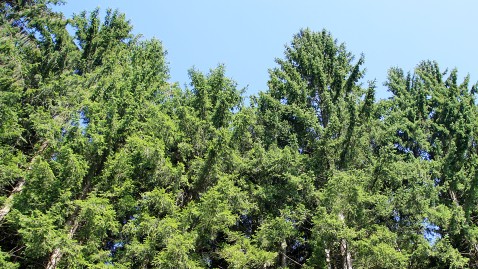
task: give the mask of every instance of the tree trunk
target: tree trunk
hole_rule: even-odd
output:
[[[55,269],[60,261],[62,257],[63,253],[59,247],[58,247],[53,250],[53,251],[49,259],[49,261],[46,267],[46,269]],[[67,221],[67,225],[71,227],[68,233],[68,239],[72,239],[75,234],[77,229],[78,229],[79,224],[77,216],[79,212],[79,208],[77,208],[71,218]]]
[[[460,205],[455,192],[454,191],[450,189],[449,192],[449,194],[453,202],[456,206],[460,206]]]
[[[281,243],[281,268],[286,268],[287,266],[287,259],[286,252],[287,244],[285,240]]]
[[[353,269],[352,264],[352,256],[348,246],[347,240],[344,238],[343,237],[340,241],[340,248],[342,259],[342,267],[345,269]],[[339,215],[339,219],[343,222],[345,222],[345,218],[342,212]]]
[[[20,179],[12,191],[9,196],[6,200],[3,207],[0,210],[0,222],[2,222],[4,218],[10,211],[13,201],[14,196],[18,193],[22,191],[25,183],[25,181],[24,179]]]
[[[12,204],[13,204],[13,199],[16,194],[21,192],[23,190],[25,183],[25,179],[21,177],[5,202],[3,206],[0,210],[0,223],[2,222],[6,215],[10,212]],[[40,147],[38,151],[37,155],[32,158],[29,165],[28,170],[31,170],[32,163],[34,162],[35,158],[41,154],[48,146],[48,142],[44,141]]]
[[[352,264],[352,260],[350,250],[348,249],[348,245],[346,239],[341,239],[340,247],[341,255],[342,255],[343,267],[345,269],[353,269]]]
[[[326,262],[327,269],[331,269],[332,268],[331,263],[330,249],[326,248],[325,250],[325,254]]]
[[[107,154],[104,154],[101,159],[100,163],[93,166],[86,177],[85,181],[85,185],[82,190],[81,194],[78,200],[84,200],[87,196],[90,191],[91,187],[91,180],[98,172],[102,170]],[[67,221],[65,226],[69,228],[68,239],[72,239],[74,236],[79,226],[79,222],[78,218],[80,211],[80,207],[76,206],[75,210]],[[56,247],[53,251],[50,256],[46,269],[55,269],[60,261],[63,255],[63,253],[60,247]]]
[[[69,230],[68,235],[68,239],[72,239],[76,232],[79,226],[78,216],[80,212],[80,210],[79,206],[76,206],[75,210],[66,223],[66,227],[70,227]],[[60,247],[56,247],[53,251],[50,256],[46,269],[55,269],[60,261],[62,257],[63,253]],[[89,183],[83,188],[82,193],[79,199],[83,201],[86,197],[88,193],[90,188],[90,184]]]

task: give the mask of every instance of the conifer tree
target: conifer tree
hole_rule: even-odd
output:
[[[184,88],[170,82],[165,50],[159,40],[141,38],[132,34],[132,26],[122,13],[108,9],[102,19],[100,9],[78,14],[67,20],[50,8],[61,1],[36,0],[32,1],[2,1],[0,7],[0,268],[374,268],[477,268],[478,255],[476,147],[477,123],[476,93],[478,85],[470,87],[468,76],[459,84],[457,70],[441,71],[436,62],[424,61],[411,73],[406,74],[399,68],[391,68],[385,84],[392,95],[389,99],[375,101],[375,82],[362,85],[364,57],[356,58],[327,31],[301,30],[286,47],[283,57],[269,73],[268,90],[251,97],[250,106],[243,105],[244,89],[226,75],[226,66],[220,65],[206,73],[196,69],[189,69],[190,85]]]

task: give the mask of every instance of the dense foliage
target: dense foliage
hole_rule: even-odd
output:
[[[225,66],[219,66],[206,73],[193,69],[189,71],[190,87],[183,89],[169,80],[164,48],[159,40],[143,40],[131,33],[132,27],[123,14],[109,9],[103,19],[98,10],[80,13],[68,19],[50,9],[57,1],[39,0],[17,1],[0,2],[0,268],[410,268],[478,268],[478,112],[475,98],[477,86],[470,87],[468,77],[459,83],[457,70],[443,71],[432,61],[421,62],[413,72],[407,74],[398,68],[390,68],[386,85],[392,96],[385,100],[375,100],[375,82],[362,85],[364,57],[356,58],[327,31],[315,32],[305,28],[296,35],[270,73],[268,90],[251,97],[250,105],[244,105],[244,91],[225,75]]]

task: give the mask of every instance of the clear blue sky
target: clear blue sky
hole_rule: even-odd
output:
[[[308,28],[317,31],[327,28],[339,42],[345,42],[348,50],[357,56],[364,52],[367,72],[364,81],[377,79],[377,96],[382,99],[388,95],[382,85],[386,78],[388,68],[395,66],[401,67],[406,71],[412,70],[421,60],[436,60],[442,69],[458,67],[460,79],[470,73],[473,85],[478,79],[478,1],[474,0],[389,0],[334,1],[304,0],[243,0],[239,1],[225,0],[136,0],[86,0],[76,1],[70,0],[67,4],[59,8],[68,17],[83,10],[90,11],[99,6],[103,12],[108,7],[124,12],[134,27],[134,33],[141,34],[146,38],[156,37],[161,41],[168,52],[167,59],[170,64],[171,82],[179,82],[181,86],[189,82],[187,70],[194,66],[198,69],[205,72],[221,63],[226,65],[227,75],[232,78],[242,87],[248,86],[246,94],[250,95],[267,89],[268,69],[276,66],[273,59],[283,56],[284,47],[301,28]]]

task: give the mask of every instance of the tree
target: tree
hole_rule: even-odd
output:
[[[439,266],[461,267],[467,264],[471,267],[475,266],[476,249],[474,249],[474,236],[469,237],[464,234],[472,235],[476,225],[472,220],[474,210],[464,204],[475,201],[474,180],[474,146],[476,107],[474,94],[476,86],[469,89],[467,76],[462,84],[457,84],[457,70],[452,70],[446,79],[444,77],[448,72],[441,72],[436,62],[425,61],[419,64],[416,69],[414,75],[410,74],[406,77],[400,69],[390,69],[388,85],[394,96],[391,101],[392,113],[389,119],[391,130],[387,132],[393,135],[394,145],[398,153],[430,164],[426,174],[430,185],[434,185],[434,194],[429,204],[429,214],[422,214],[420,219],[414,220],[417,226],[426,219],[428,225],[427,229],[431,229],[437,242],[433,249],[436,252],[430,262]],[[423,263],[422,259],[416,263]]]
[[[364,60],[362,55],[355,64],[353,55],[347,51],[344,44],[340,44],[326,31],[316,32],[306,29],[299,31],[285,51],[285,59],[277,59],[278,67],[270,70],[269,91],[260,95],[257,101],[259,123],[264,126],[263,140],[266,146],[275,145],[282,147],[289,146],[306,156],[303,161],[304,171],[311,170],[312,183],[307,192],[312,193],[325,187],[335,172],[354,168],[363,169],[371,164],[370,139],[371,119],[374,99],[374,86],[372,82],[368,89],[362,89],[358,83],[363,74],[361,67]],[[305,205],[309,215],[301,222],[312,223],[312,215],[320,201],[316,200]],[[309,250],[303,257],[296,257],[296,261],[304,261],[310,256],[310,242],[305,242],[304,247]],[[349,249],[339,256],[342,260],[350,259],[351,253]],[[343,212],[335,212],[337,218],[346,222]],[[283,185],[270,185],[278,189],[289,189]],[[335,238],[345,244],[349,244],[339,238]],[[331,251],[328,247],[322,251]],[[301,225],[307,227],[308,223]]]
[[[169,81],[166,54],[160,40],[143,40],[131,33],[132,26],[120,12],[108,10],[103,20],[99,10],[83,12],[68,20],[51,10],[51,5],[60,1],[3,1],[0,5],[0,210],[0,266],[7,268],[340,268],[478,268],[477,190],[476,95],[478,85],[469,88],[469,77],[458,83],[458,71],[442,72],[434,61],[421,62],[413,73],[405,74],[400,68],[390,68],[386,85],[393,95],[388,100],[374,101],[375,82],[362,86],[364,56],[357,59],[327,31],[315,32],[305,28],[295,35],[276,67],[270,70],[269,89],[251,97],[251,106],[243,105],[243,92],[220,65],[206,73],[193,69],[189,70],[190,85],[183,89]],[[67,30],[70,25],[75,31],[74,36]]]

